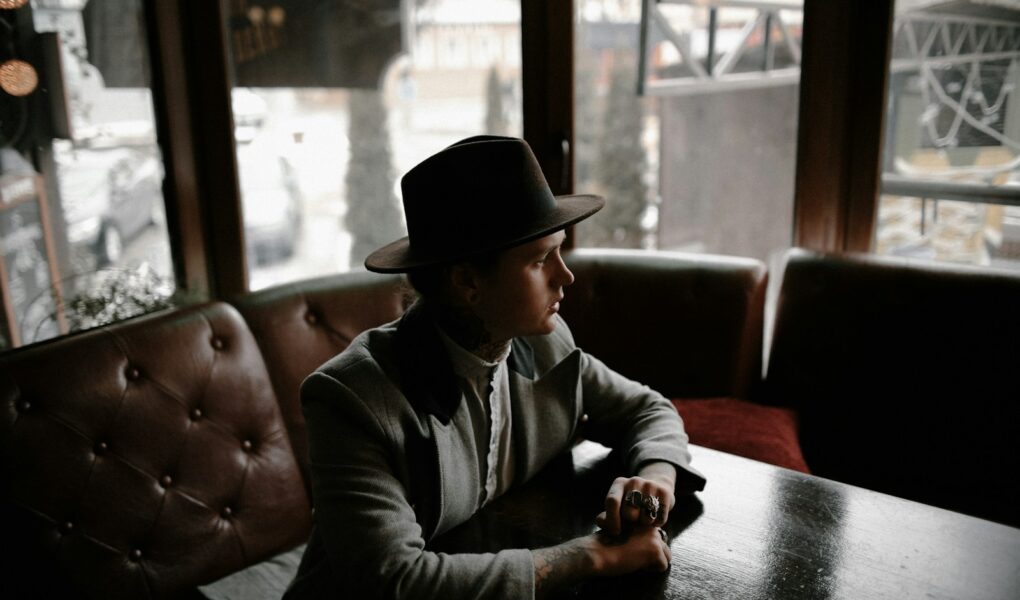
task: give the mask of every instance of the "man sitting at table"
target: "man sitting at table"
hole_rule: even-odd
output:
[[[370,271],[405,274],[421,298],[398,321],[366,332],[305,380],[300,391],[310,439],[310,465],[316,525],[287,597],[484,598],[530,598],[586,577],[668,569],[671,556],[662,526],[675,502],[675,491],[702,490],[705,480],[691,466],[683,424],[669,402],[657,393],[618,374],[576,347],[558,311],[564,288],[574,281],[560,254],[566,228],[603,208],[603,198],[587,195],[553,197],[529,146],[520,139],[480,136],[461,141],[420,163],[402,178],[403,200],[409,235],[375,251],[364,262]],[[604,531],[541,549],[506,549],[494,554],[445,554],[428,551],[428,540],[463,522],[507,490],[528,480],[556,455],[568,450],[579,435],[619,449],[631,476],[616,479],[607,492],[604,512],[595,519]]]

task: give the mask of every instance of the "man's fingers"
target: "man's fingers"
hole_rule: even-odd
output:
[[[605,516],[603,528],[614,534],[619,534],[621,529],[621,523],[620,518],[624,489],[627,480],[622,478],[617,478],[610,487],[605,500]]]

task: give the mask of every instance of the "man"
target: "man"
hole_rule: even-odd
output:
[[[316,527],[287,597],[480,598],[530,598],[586,577],[668,569],[671,554],[662,529],[679,487],[686,491],[701,489],[705,481],[691,466],[682,423],[668,401],[646,387],[625,379],[576,347],[566,325],[557,314],[565,289],[574,281],[560,254],[565,228],[597,212],[605,202],[595,195],[553,196],[529,147],[520,139],[483,136],[465,139],[422,162],[401,179],[409,236],[380,248],[366,259],[366,268],[378,272],[404,272],[421,297],[399,321],[364,333],[304,381],[301,399],[308,426]],[[619,449],[632,476],[618,478],[610,488],[598,524],[618,538],[595,533],[551,548],[506,550],[493,554],[442,554],[428,551],[427,541],[459,524],[510,487],[524,482],[581,435]]]

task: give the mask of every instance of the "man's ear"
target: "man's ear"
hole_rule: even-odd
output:
[[[477,271],[467,264],[456,264],[451,267],[450,274],[451,290],[454,296],[455,300],[466,305],[470,306],[475,304],[479,297],[480,282]]]

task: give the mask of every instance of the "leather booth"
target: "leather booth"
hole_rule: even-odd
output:
[[[809,471],[798,446],[796,413],[788,408],[763,405],[753,400],[761,379],[763,316],[768,277],[765,265],[756,259],[695,254],[600,249],[571,251],[566,260],[576,279],[563,300],[561,314],[570,325],[579,346],[622,374],[646,384],[671,399],[684,420],[691,442],[803,472]]]
[[[1020,276],[1009,272],[865,255],[832,255],[796,250],[787,253],[772,275],[781,283],[774,298],[775,310],[765,389],[759,400],[795,409],[800,419],[802,452],[814,474],[1018,526],[1020,522],[1020,327]]]
[[[310,531],[311,507],[263,358],[249,328],[236,309],[223,302],[150,315],[15,352],[0,358],[0,443],[3,472],[3,543],[8,560],[3,561],[3,597],[157,598],[170,596],[224,576],[303,542]]]
[[[352,273],[294,283],[250,294],[232,303],[216,302],[157,313],[0,355],[0,512],[6,560],[0,562],[0,597],[123,598],[216,597],[209,591],[226,576],[252,569],[306,541],[314,514],[308,496],[306,436],[298,398],[300,380],[364,330],[399,317],[407,304],[407,290],[399,277]],[[947,473],[923,464],[924,457],[962,479],[984,464],[1016,465],[1016,384],[1008,376],[1018,362],[1020,277],[929,267],[872,268],[870,261],[845,264],[831,257],[793,256],[784,270],[766,385],[760,376],[767,271],[758,260],[664,253],[576,251],[566,257],[577,278],[561,307],[579,345],[624,374],[652,385],[674,400],[695,443],[882,489],[900,465],[916,470],[911,487],[885,488],[909,497],[928,498],[925,480]],[[988,497],[972,489],[977,500],[960,508],[987,515]],[[887,348],[874,342],[882,328],[905,333]],[[945,337],[934,337],[928,326],[951,321]],[[930,447],[896,447],[897,435],[911,441]],[[905,322],[892,318],[892,309],[917,318]],[[883,378],[899,374],[900,382],[880,388]],[[980,483],[997,486],[991,475]]]

